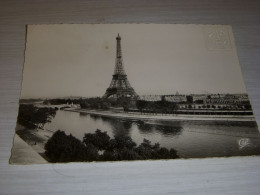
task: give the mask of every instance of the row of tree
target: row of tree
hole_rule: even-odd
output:
[[[168,150],[167,148],[161,147],[159,143],[153,144],[148,140],[144,139],[142,143],[138,146],[129,136],[115,136],[112,140],[106,132],[102,132],[98,130],[94,133],[89,133],[85,134],[82,142],[76,138],[71,135],[66,135],[63,131],[57,130],[53,135],[48,141],[45,146],[45,154],[47,158],[50,162],[69,162],[92,161],[109,161],[132,160],[159,159],[174,159],[179,157],[174,149]]]
[[[69,98],[57,98],[55,99],[47,99],[43,101],[43,104],[59,105],[64,104],[71,104],[71,103],[75,104],[79,104],[84,100],[80,98],[75,99]]]
[[[18,117],[17,119],[18,123],[28,128],[33,128],[37,127],[41,128],[43,127],[45,123],[50,122],[52,118],[56,115],[56,110],[55,108],[43,107],[37,107],[32,104],[20,104],[19,108]]]
[[[92,98],[79,98],[75,99],[71,98],[58,99],[60,98],[54,99],[50,99],[44,100],[43,104],[59,105],[64,104],[78,104],[82,107],[80,108],[86,109],[90,108],[91,109],[102,109],[106,110],[110,108],[108,107],[125,107],[123,108],[135,107],[135,102],[130,100],[132,99],[127,97],[113,98],[106,98],[106,99],[99,97],[94,97]]]
[[[107,110],[111,106],[113,102],[109,99],[103,99],[98,97],[96,98],[89,98],[82,101],[81,100],[80,106],[81,108],[86,109],[102,109]]]
[[[164,113],[175,110],[179,109],[179,107],[177,103],[173,102],[169,102],[163,99],[160,101],[153,101],[137,100],[136,105],[137,109],[141,112],[151,112],[160,113]]]
[[[135,102],[130,98],[126,97],[122,97],[115,99],[117,98],[107,98],[107,99],[96,97],[98,98],[90,98],[83,100],[80,104],[81,108],[86,109],[84,108],[98,109],[102,109],[106,110],[110,108],[111,107],[122,107],[126,109],[127,109],[130,107],[135,107]]]

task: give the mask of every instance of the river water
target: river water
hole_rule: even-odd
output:
[[[44,128],[52,131],[61,130],[65,131],[67,134],[71,134],[77,138],[82,140],[85,133],[94,133],[96,129],[100,129],[102,131],[106,131],[111,138],[119,134],[129,135],[138,145],[142,142],[144,138],[149,140],[153,143],[159,143],[161,147],[174,148],[180,157],[185,158],[217,157],[232,156],[255,155],[260,155],[260,138],[258,129],[255,122],[231,122],[187,121],[163,121],[151,120],[147,121],[110,118],[81,113],[58,110],[56,115],[50,123],[45,124]]]

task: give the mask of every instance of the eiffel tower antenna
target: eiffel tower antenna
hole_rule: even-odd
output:
[[[107,98],[112,96],[116,98],[123,97],[136,97],[138,96],[134,90],[131,86],[127,78],[127,76],[124,69],[123,62],[121,44],[121,38],[119,34],[119,32],[117,38],[116,36],[117,45],[116,56],[116,60],[114,72],[112,79],[112,80],[103,97],[103,98]]]

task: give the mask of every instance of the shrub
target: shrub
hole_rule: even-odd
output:
[[[42,127],[45,123],[50,122],[52,118],[56,115],[56,111],[55,108],[50,108],[46,107],[40,108],[36,107],[32,104],[20,104],[19,109],[18,117],[17,119],[18,123],[28,128]]]
[[[144,139],[142,143],[137,147],[135,142],[128,136],[120,135],[122,136],[117,136],[116,135],[114,139],[110,139],[106,132],[102,132],[99,130],[92,134],[92,133],[85,134],[82,142],[71,135],[66,135],[63,131],[57,130],[53,135],[48,141],[45,146],[45,151],[46,157],[52,162],[64,162],[87,161],[105,161],[128,160],[163,159],[179,158],[174,149],[169,150],[166,148],[161,148],[159,143],[151,144],[150,140]]]
[[[82,142],[71,135],[66,135],[63,131],[57,130],[53,135],[48,141],[45,146],[45,154],[50,161],[53,162],[65,162],[86,161],[92,161],[97,159],[98,153],[97,149],[93,146],[89,145],[86,148]]]
[[[85,135],[83,139],[83,143],[86,145],[92,144],[94,146],[99,150],[105,150],[107,147],[109,143],[110,139],[110,138],[107,134],[107,132],[101,132],[101,130],[97,129],[95,133],[95,134],[88,133],[86,134]]]

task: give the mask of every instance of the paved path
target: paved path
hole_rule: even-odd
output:
[[[9,162],[11,163],[9,164],[43,164],[48,162],[42,157],[34,150],[33,150],[31,146],[30,146],[17,135],[15,133],[14,140],[14,144],[12,150],[12,154]]]

